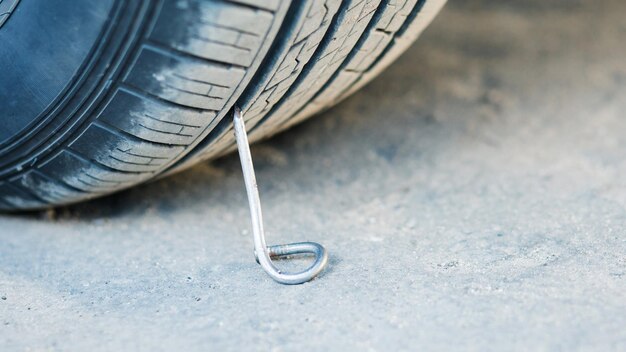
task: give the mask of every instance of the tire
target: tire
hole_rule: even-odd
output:
[[[345,98],[379,73],[412,43],[443,5],[446,0],[236,0],[228,1],[174,0],[151,1],[127,0],[2,0],[0,4],[0,126],[0,209],[10,211],[42,208],[75,202],[111,193],[187,167],[199,161],[217,157],[234,149],[235,143],[229,114],[235,105],[243,109],[251,141],[256,141],[289,127]]]

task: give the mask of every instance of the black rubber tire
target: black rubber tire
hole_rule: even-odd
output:
[[[445,0],[234,0],[230,1],[174,0],[151,1],[129,0],[0,0],[0,154],[0,210],[34,209],[75,202],[114,192],[233,150],[234,138],[228,116],[235,104],[243,109],[251,141],[255,141],[284,129],[341,100],[367,82],[405,50],[439,11]]]

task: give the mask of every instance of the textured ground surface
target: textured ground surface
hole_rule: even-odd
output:
[[[325,244],[331,253],[330,268],[316,281],[292,288],[273,283],[254,262],[244,188],[236,155],[122,194],[55,212],[0,217],[0,350],[207,350],[228,349],[293,350],[305,343],[309,349],[412,350],[455,349],[498,350],[571,349],[626,350],[626,91],[625,2],[615,1],[502,2],[494,1],[452,1],[416,45],[377,80],[336,108],[303,125],[253,148],[270,243],[312,239]]]

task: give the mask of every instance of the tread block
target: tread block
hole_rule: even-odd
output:
[[[159,48],[144,45],[130,74],[125,78],[125,82],[136,88],[144,90],[148,93],[174,103],[193,108],[217,111],[223,108],[228,98],[235,90],[245,73],[243,68],[208,62],[193,58],[180,56],[173,52],[164,51]]]
[[[22,186],[27,188],[39,198],[51,203],[63,203],[70,202],[88,197],[90,196],[83,191],[71,188],[59,181],[49,177],[37,170],[31,170],[24,174],[16,181]]]
[[[158,144],[132,138],[101,124],[92,124],[79,138],[70,144],[70,148],[89,159],[96,161],[114,170],[121,171],[138,173],[145,172],[153,172],[159,169],[162,165],[182,152],[183,147]]]
[[[11,182],[2,182],[0,185],[0,206],[6,207],[9,206],[8,210],[14,209],[37,208],[46,206],[47,204],[33,195],[17,186]]]
[[[251,0],[248,4],[241,2],[233,2],[186,0],[165,2],[155,26],[149,37],[153,41],[158,42],[183,52],[204,58],[230,64],[249,66],[253,61],[264,40],[265,36],[270,29],[275,15],[268,10],[275,10],[280,3],[276,1],[266,4],[265,9],[253,9],[250,5],[259,6]]]
[[[137,179],[145,179],[152,174],[139,175],[119,172],[104,168],[93,162],[68,150],[63,150],[52,159],[41,167],[40,171],[52,178],[56,179],[76,189],[82,190],[86,192],[101,193],[109,191],[137,181]]]
[[[207,125],[211,124],[216,117],[216,113],[212,111],[200,112],[196,110],[186,109],[149,98],[125,89],[119,89],[105,109],[98,115],[98,120],[103,121],[119,129],[137,137],[148,141],[180,145],[189,145],[196,139]]]

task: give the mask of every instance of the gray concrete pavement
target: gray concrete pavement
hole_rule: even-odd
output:
[[[0,215],[0,350],[150,351],[267,350],[626,350],[626,130],[626,4],[622,1],[452,1],[413,48],[373,83],[337,107],[253,149],[270,244],[310,239],[325,244],[331,253],[330,267],[318,280],[299,286],[280,286],[269,279],[254,262],[245,193],[238,161],[234,155],[108,198],[52,212],[20,216]]]

